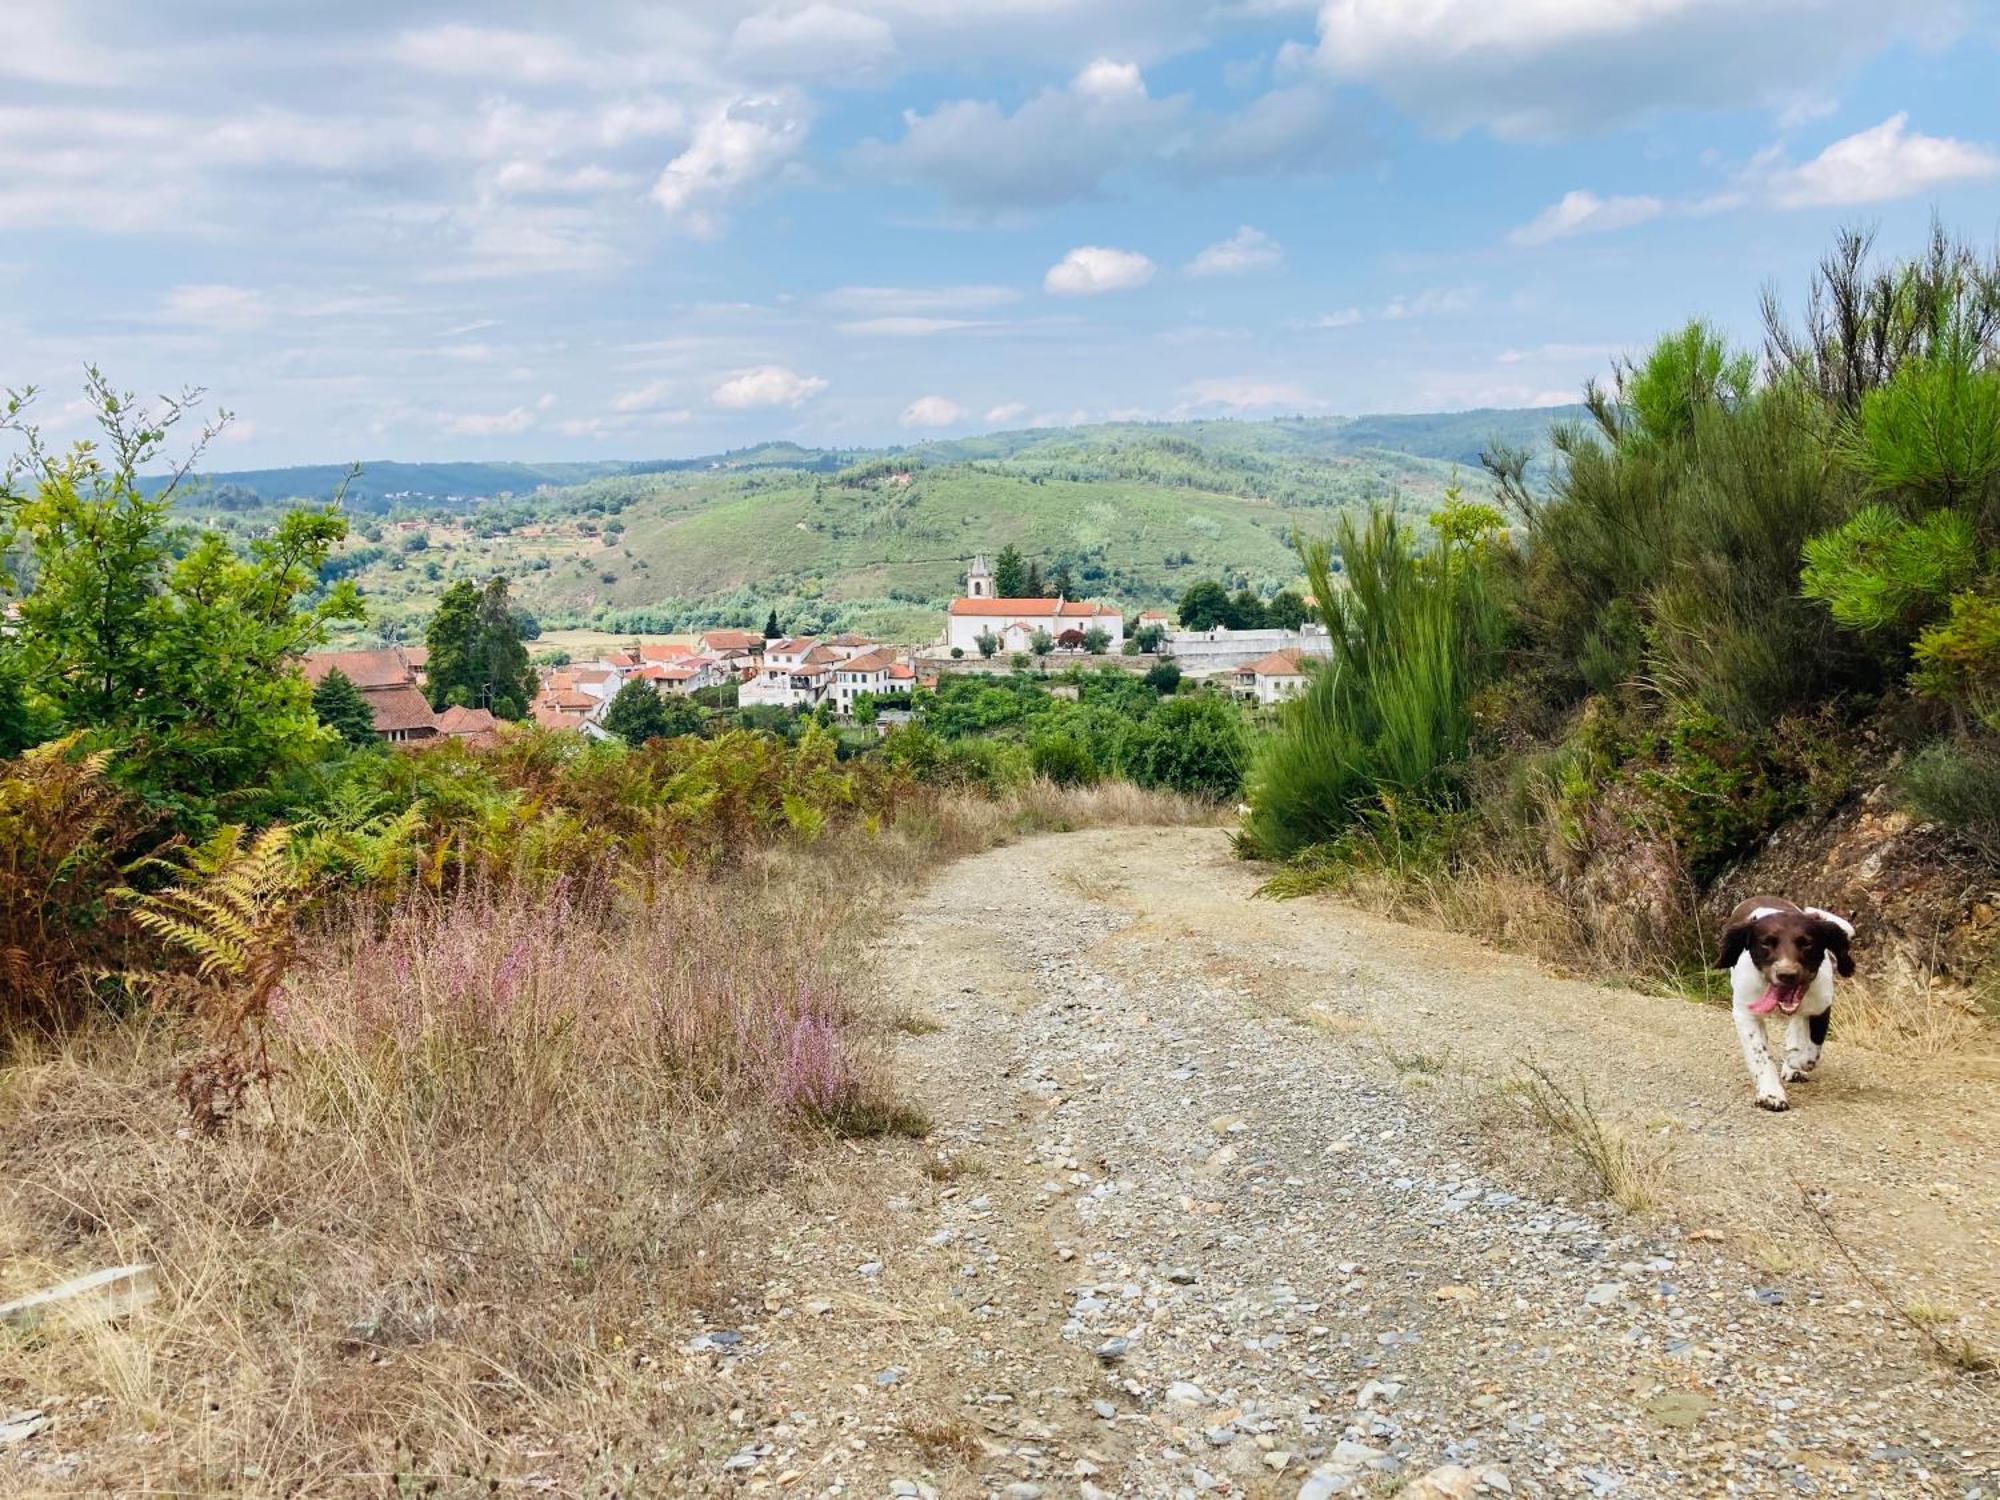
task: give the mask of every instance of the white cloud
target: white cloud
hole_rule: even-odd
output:
[[[264,295],[253,289],[224,284],[186,284],[172,287],[167,294],[160,315],[162,321],[214,330],[240,331],[259,327],[269,321],[272,309]]]
[[[678,388],[675,382],[667,380],[655,380],[639,387],[619,393],[610,402],[611,412],[623,415],[654,411],[664,407],[674,396]]]
[[[1813,159],[1798,166],[1776,169],[1767,184],[1772,201],[1780,208],[1857,205],[1920,195],[1950,184],[1991,179],[2000,175],[2000,153],[1989,147],[1953,138],[1927,136],[1907,131],[1908,114],[1899,112],[1876,126],[1834,142]]]
[[[505,162],[492,173],[490,180],[494,188],[501,193],[533,195],[584,195],[628,191],[640,180],[633,174],[590,163],[561,167],[543,161],[516,159]]]
[[[1319,15],[1318,62],[1337,78],[1374,85],[1400,106],[1448,133],[1479,125],[1509,137],[1540,137],[1602,127],[1668,107],[1786,106],[1902,37],[1932,38],[1956,25],[1960,6],[1949,0],[1725,0],[1412,0],[1325,0]]]
[[[550,34],[453,23],[406,31],[394,40],[389,51],[393,60],[409,68],[433,74],[534,84],[586,79],[591,67],[566,38]]]
[[[1392,321],[1448,315],[1468,310],[1475,303],[1477,294],[1474,288],[1462,287],[1430,288],[1414,294],[1397,296],[1382,308],[1378,315],[1381,320]]]
[[[792,12],[767,11],[742,19],[735,28],[728,49],[728,61],[750,72],[770,76],[821,77],[867,74],[892,59],[897,49],[892,28],[882,19],[830,4],[814,3]]]
[[[862,147],[861,163],[874,173],[929,181],[957,201],[981,207],[1042,206],[1098,196],[1106,177],[1157,154],[1188,112],[1185,99],[1157,100],[1150,96],[1138,67],[1099,59],[1081,71],[1067,86],[1043,89],[1010,115],[993,102],[964,99],[945,102],[929,113],[905,111],[903,137],[891,146],[876,142]]]
[[[1204,248],[1185,268],[1193,276],[1237,275],[1274,268],[1283,262],[1283,249],[1276,241],[1263,231],[1246,225],[1227,238]]]
[[[965,409],[956,402],[942,395],[925,395],[912,402],[902,413],[900,420],[903,427],[919,427],[934,428],[951,426],[962,422],[967,416]]]
[[[984,422],[991,424],[1006,424],[1015,422],[1025,414],[1028,409],[1024,403],[1016,402],[1005,402],[989,408],[984,415]]]
[[[535,423],[535,413],[524,404],[498,413],[464,413],[445,417],[440,424],[443,431],[450,435],[467,436],[486,436],[515,435],[529,430]]]
[[[1156,271],[1154,263],[1143,254],[1116,248],[1086,245],[1075,248],[1045,274],[1044,289],[1054,295],[1093,295],[1136,288],[1152,281]]]
[[[1509,242],[1521,246],[1539,245],[1575,235],[1608,232],[1634,226],[1659,217],[1667,209],[1663,199],[1644,195],[1601,198],[1586,190],[1573,190],[1508,235]]]
[[[716,386],[709,399],[718,407],[743,410],[798,406],[827,389],[829,382],[822,377],[801,375],[785,366],[765,365],[738,372]]]
[[[945,314],[992,309],[1019,301],[1020,293],[1011,286],[976,284],[925,288],[850,286],[836,289],[820,298],[823,305],[833,311],[874,316]]]
[[[1184,389],[1184,400],[1171,415],[1182,416],[1218,410],[1240,415],[1253,412],[1304,412],[1324,409],[1325,403],[1294,383],[1261,379],[1237,377],[1199,380]]]
[[[653,188],[653,199],[694,235],[707,238],[719,232],[724,211],[738,196],[766,182],[798,156],[806,141],[807,123],[803,102],[793,94],[775,94],[742,97],[712,112],[700,125],[687,149],[668,163]]]
[[[1359,307],[1350,307],[1323,314],[1313,321],[1309,326],[1321,329],[1338,329],[1356,325],[1365,321],[1365,315]]]

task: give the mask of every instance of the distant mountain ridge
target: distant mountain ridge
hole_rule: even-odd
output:
[[[1227,460],[1335,460],[1379,450],[1476,468],[1481,449],[1495,442],[1545,449],[1550,425],[1582,416],[1581,406],[1248,421],[1232,420],[1100,424],[1069,428],[1038,428],[877,448],[814,449],[783,441],[683,459],[564,461],[364,462],[345,490],[348,502],[359,509],[384,510],[402,503],[419,510],[455,501],[482,501],[621,476],[774,470],[831,475],[867,462],[906,458],[929,465],[1018,458],[1040,454],[1085,457],[1177,440]],[[345,464],[310,465],[204,473],[199,482],[206,499],[221,506],[330,499],[352,472]],[[149,476],[141,482],[152,492],[164,485],[166,476]]]

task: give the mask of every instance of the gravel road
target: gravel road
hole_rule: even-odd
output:
[[[713,1452],[717,1491],[876,1496],[1476,1495],[2000,1495],[2000,1406],[1993,1389],[1948,1367],[1890,1302],[1958,1310],[1978,1337],[1996,1260],[1990,1089],[1932,1087],[1940,1073],[1833,1048],[1799,1109],[1775,1118],[1752,1110],[1725,1015],[1669,1000],[1561,981],[1457,939],[1402,928],[1328,902],[1264,903],[1215,830],[1115,830],[1033,839],[948,869],[882,937],[882,982],[907,1013],[939,1024],[901,1043],[903,1081],[937,1121],[925,1146],[863,1147],[754,1228],[770,1240],[761,1311],[691,1343],[688,1358],[728,1415]],[[1663,1163],[1658,1207],[1632,1215],[1608,1205],[1498,1087],[1526,1056],[1580,1086]],[[1858,1278],[1798,1201],[1803,1180],[1882,1293]]]

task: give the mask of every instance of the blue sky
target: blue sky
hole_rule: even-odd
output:
[[[1933,215],[1982,244],[2000,237],[2000,15],[1966,0],[766,0],[273,4],[265,0],[9,0],[0,10],[0,382],[44,387],[37,411],[52,437],[79,434],[82,364],[145,392],[198,384],[237,415],[211,459],[217,468],[365,458],[640,457],[698,453],[767,438],[854,445],[1076,420],[1440,409],[1553,403],[1673,322],[1698,313],[1751,340],[1762,286],[1801,296],[1813,263],[1843,223],[1873,225],[1890,252],[1914,246]]]

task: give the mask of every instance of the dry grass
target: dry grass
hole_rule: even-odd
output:
[[[1841,980],[1833,1017],[1834,1033],[1844,1045],[1914,1057],[1949,1057],[2000,1051],[2000,1035],[1969,999],[1942,992],[1929,983],[1919,987],[1885,984],[1862,978]]]
[[[1666,1163],[1641,1151],[1619,1127],[1605,1120],[1591,1101],[1586,1085],[1565,1086],[1539,1063],[1523,1061],[1523,1074],[1509,1085],[1509,1092],[1528,1117],[1555,1139],[1585,1171],[1607,1199],[1628,1212],[1639,1213],[1653,1206],[1659,1199]]]
[[[700,1381],[683,1378],[681,1345],[729,1313],[744,1201],[783,1179],[829,1130],[914,1133],[924,1122],[888,1089],[885,1060],[899,1017],[870,994],[868,944],[895,903],[943,861],[1039,828],[1185,819],[1206,810],[1136,791],[1032,788],[1002,803],[921,796],[892,824],[764,850],[724,879],[670,881],[578,902],[479,889],[345,911],[306,943],[274,1010],[270,1039],[277,1077],[219,1137],[191,1138],[170,1087],[191,1039],[168,1024],[131,1020],[16,1049],[0,1076],[0,1298],[103,1266],[145,1260],[159,1267],[159,1302],[122,1325],[40,1334],[0,1365],[0,1404],[47,1407],[59,1417],[53,1435],[0,1454],[0,1489],[13,1493],[469,1493],[541,1483],[568,1495],[697,1493],[731,1432]],[[74,1472],[31,1467],[58,1450],[81,1458]]]

